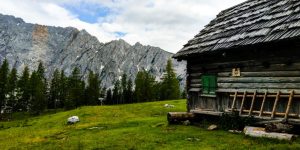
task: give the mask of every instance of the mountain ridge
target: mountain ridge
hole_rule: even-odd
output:
[[[10,64],[16,67],[19,73],[20,73],[26,64],[32,70],[37,68],[37,62],[40,60],[44,62],[46,70],[46,73],[49,77],[53,72],[55,68],[60,69],[65,71],[67,75],[71,73],[72,69],[76,66],[80,68],[85,79],[87,78],[87,74],[91,70],[99,74],[103,87],[111,87],[116,80],[124,73],[134,80],[137,72],[143,69],[150,71],[158,80],[162,77],[167,60],[172,58],[173,53],[168,52],[158,47],[154,47],[149,45],[145,46],[138,42],[133,45],[131,45],[122,39],[114,40],[105,43],[101,42],[94,36],[90,34],[85,30],[79,30],[73,27],[58,27],[27,23],[23,19],[8,15],[4,15],[0,14],[0,62],[5,58],[7,58]],[[185,62],[180,63],[173,59],[174,67],[179,79],[181,80],[181,86],[183,87],[185,83]]]

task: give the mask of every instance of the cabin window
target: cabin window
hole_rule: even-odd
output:
[[[202,86],[203,90],[202,94],[204,94],[215,95],[217,87],[217,79],[216,75],[202,75],[201,79],[202,81]]]

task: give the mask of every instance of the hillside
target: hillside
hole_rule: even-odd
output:
[[[91,70],[99,74],[103,86],[109,87],[125,72],[133,81],[136,75],[139,70],[145,69],[151,72],[158,79],[162,76],[167,60],[171,58],[173,54],[156,47],[150,46],[145,46],[139,43],[132,45],[121,39],[113,41],[107,43],[103,43],[89,33],[84,30],[79,31],[78,29],[71,27],[65,28],[26,23],[21,18],[17,18],[13,16],[4,15],[0,14],[0,62],[5,58],[7,58],[10,64],[16,67],[20,73],[27,64],[31,70],[36,69],[38,64],[39,59],[44,62],[47,74],[51,75],[55,68],[65,71],[67,75],[71,73],[72,69],[77,65],[81,70],[85,79],[90,69]],[[175,69],[183,87],[185,83],[185,62],[180,63],[173,59],[173,62]]]
[[[178,100],[176,101],[167,101],[125,105],[111,106],[105,106],[83,107],[70,111],[47,114],[37,117],[25,117],[18,114],[14,115],[15,120],[10,122],[0,122],[0,146],[2,150],[11,149],[104,149],[182,149],[196,150],[200,149],[290,149],[300,149],[299,139],[293,142],[276,141],[278,140],[256,139],[241,135],[233,134],[223,131],[208,131],[203,128],[195,126],[171,125],[167,125],[166,117],[166,113],[170,111],[185,111],[185,100]],[[73,115],[78,115],[82,121],[75,125],[66,125],[66,119]],[[174,104],[176,108],[165,108],[163,104]]]

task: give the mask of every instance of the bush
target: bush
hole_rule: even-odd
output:
[[[234,112],[234,113],[225,114],[220,118],[219,123],[218,123],[221,129],[226,130],[243,130],[244,127],[250,125],[254,124],[256,121],[256,120],[253,116],[247,117],[240,117],[238,112]]]

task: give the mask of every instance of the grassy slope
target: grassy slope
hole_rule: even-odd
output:
[[[126,105],[114,106],[107,106],[83,107],[75,110],[25,119],[8,122],[0,122],[0,149],[190,149],[262,149],[300,149],[300,144],[299,140],[292,142],[276,141],[278,140],[257,139],[229,133],[224,131],[206,131],[205,129],[194,126],[167,125],[166,117],[166,113],[170,111],[185,111],[185,100],[178,100],[176,101],[168,101]],[[70,126],[66,124],[66,119],[73,115],[78,115],[81,119],[80,123]],[[165,108],[162,106],[166,103],[175,105],[175,108]],[[89,129],[92,127],[99,127],[97,128]]]

